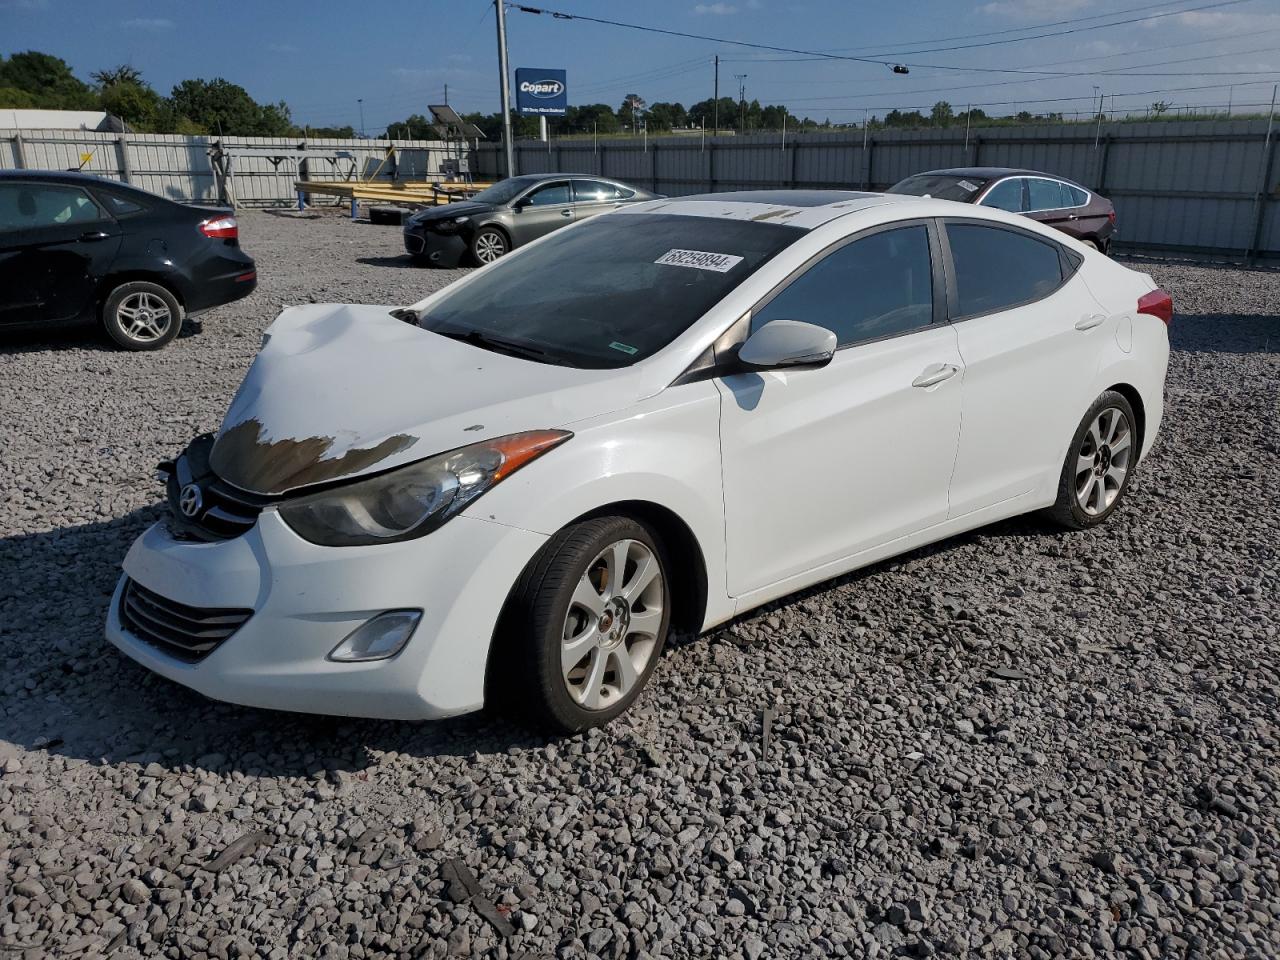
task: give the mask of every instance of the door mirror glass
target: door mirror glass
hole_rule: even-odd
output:
[[[836,334],[826,328],[800,321],[780,319],[771,321],[752,334],[739,350],[738,359],[747,367],[758,370],[789,368],[815,368],[824,366],[831,361],[837,346]]]

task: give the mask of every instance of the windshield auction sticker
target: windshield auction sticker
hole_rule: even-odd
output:
[[[672,249],[653,262],[657,264],[673,265],[723,273],[727,272],[743,260],[743,257],[711,252],[682,249]]]

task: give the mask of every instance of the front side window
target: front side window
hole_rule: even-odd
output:
[[[571,201],[570,187],[568,182],[558,182],[534,190],[527,198],[528,206],[568,205]]]
[[[997,183],[981,201],[981,205],[1017,213],[1022,212],[1026,209],[1024,205],[1023,182],[1022,178],[1012,178]]]
[[[954,267],[958,302],[957,317],[967,317],[1006,309],[1047,296],[1062,284],[1062,267],[1058,248],[1053,244],[1014,230],[973,224],[947,223],[946,229]]]
[[[920,225],[882,231],[846,244],[813,265],[752,316],[753,331],[771,320],[786,319],[818,324],[834,332],[840,346],[883,338],[930,325],[933,317],[932,268],[927,227]]]
[[[35,183],[0,183],[0,230],[8,231],[57,226],[66,224],[89,223],[103,219],[102,213],[86,191],[75,186]]]
[[[660,351],[780,251],[806,234],[801,228],[751,221],[656,214],[622,214],[590,218],[494,263],[476,280],[451,290],[425,310],[418,323],[426,329],[501,352],[504,346],[528,359],[583,368],[627,367]]]

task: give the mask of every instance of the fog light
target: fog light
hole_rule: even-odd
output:
[[[387,659],[397,654],[411,637],[422,615],[420,610],[401,610],[382,613],[363,624],[351,633],[329,653],[327,659],[338,662],[357,662]]]

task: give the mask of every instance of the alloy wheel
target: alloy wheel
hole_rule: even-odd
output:
[[[505,244],[501,236],[493,232],[485,232],[476,238],[475,247],[476,258],[483,264],[488,264],[501,257],[505,252]]]
[[[130,338],[140,343],[148,343],[161,339],[168,331],[173,320],[172,313],[163,299],[155,294],[143,291],[131,294],[123,299],[117,309],[120,329]]]
[[[1085,434],[1078,452],[1075,473],[1075,491],[1078,504],[1087,515],[1096,517],[1106,512],[1115,501],[1123,487],[1132,461],[1132,431],[1128,416],[1117,407],[1108,407],[1100,411]]]
[[[565,619],[562,637],[562,675],[569,695],[577,705],[588,710],[605,710],[627,695],[640,680],[656,648],[663,617],[665,590],[661,566],[653,551],[641,541],[628,539],[614,542],[599,553],[587,567],[575,589]]]

